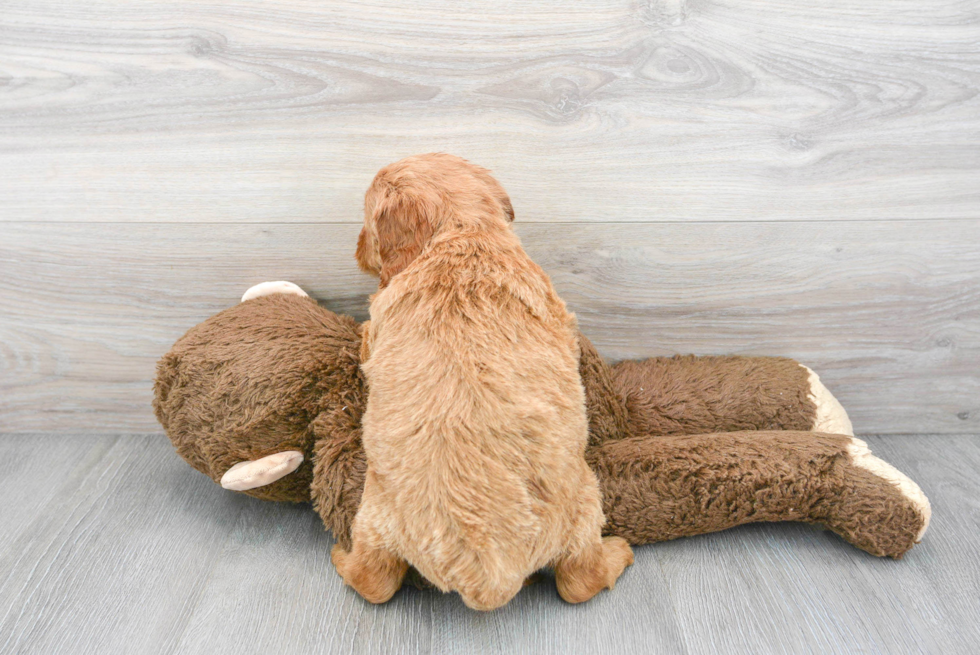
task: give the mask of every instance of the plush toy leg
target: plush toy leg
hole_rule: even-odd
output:
[[[299,286],[287,281],[271,281],[258,284],[248,289],[243,296],[240,302],[244,302],[255,298],[265,296],[277,293],[296,295],[303,297],[309,297]]]
[[[871,455],[864,443],[849,436],[799,431],[770,431],[632,438],[609,442],[588,452],[588,458],[599,479],[607,521],[605,533],[621,536],[634,545],[712,532],[751,522],[790,520],[824,524],[852,544],[875,555],[899,558],[922,538],[932,513],[927,499],[915,483],[885,462]]]
[[[931,505],[919,486],[893,466],[873,455],[865,442],[852,437],[847,447],[853,465],[865,470],[878,478],[886,480],[899,489],[904,496],[909,500],[922,517],[921,526],[915,536],[915,543],[919,543],[927,530],[931,517]],[[856,533],[861,531],[858,527],[846,527],[843,523],[838,526],[842,530],[847,529]],[[860,513],[860,509],[856,508],[855,517]]]
[[[710,357],[676,356],[621,362],[612,368],[613,386],[625,402],[629,418],[629,433],[633,435],[696,434],[745,430],[810,430],[852,435],[851,424],[844,409],[811,370],[790,359],[765,357]]]
[[[561,559],[555,566],[556,583],[560,596],[568,603],[578,603],[586,601],[603,589],[613,589],[616,581],[627,566],[631,565],[634,560],[632,550],[626,541],[619,537],[606,537],[585,553]]]

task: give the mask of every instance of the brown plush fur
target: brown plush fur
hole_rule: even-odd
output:
[[[286,450],[303,451],[305,460],[297,471],[269,485],[247,492],[265,500],[307,500],[313,476],[313,443],[323,435],[325,415],[343,406],[362,407],[363,384],[359,367],[360,328],[353,319],[323,311],[313,300],[278,294],[251,301],[244,312],[241,305],[227,309],[184,335],[158,363],[153,406],[157,417],[179,453],[193,467],[217,481],[232,465]]]
[[[846,437],[795,431],[799,423],[769,425],[771,431],[722,434],[740,427],[763,428],[749,423],[760,415],[756,406],[777,404],[785,397],[798,400],[807,427],[813,423],[812,402],[804,403],[806,384],[792,375],[799,364],[784,359],[750,358],[747,366],[728,366],[729,358],[657,358],[608,366],[585,337],[580,335],[580,370],[586,394],[591,435],[586,457],[599,479],[607,521],[604,531],[637,545],[720,530],[748,522],[794,520],[824,523],[852,544],[874,554],[899,558],[913,545],[924,519],[891,484],[851,464],[841,445]],[[233,463],[301,446],[307,459],[299,470],[270,485],[244,492],[259,498],[300,502],[312,500],[324,523],[343,547],[349,550],[351,525],[360,502],[367,467],[359,428],[367,394],[359,370],[360,331],[352,319],[334,314],[307,298],[273,294],[233,306],[191,329],[158,364],[154,403],[158,418],[183,459],[216,482]],[[689,435],[664,436],[649,430],[652,419],[666,422],[676,406],[713,406],[724,388],[741,389],[718,419],[709,412],[698,412],[699,421],[682,423]],[[306,428],[290,419],[297,407],[304,419],[322,407]],[[782,390],[768,383],[774,366],[781,367]],[[716,385],[698,386],[698,380],[717,380],[727,375],[734,377]],[[629,412],[624,398],[634,398],[628,405],[649,410]],[[305,467],[314,462],[311,485]],[[666,402],[662,389],[672,389]],[[779,419],[797,412],[780,412]]]
[[[402,160],[379,171],[367,194],[364,235],[359,241],[358,260],[363,269],[379,274],[382,288],[372,299],[362,354],[362,367],[370,387],[363,422],[363,442],[368,462],[362,501],[354,521],[351,551],[339,547],[334,559],[343,578],[368,599],[388,600],[383,591],[398,587],[405,569],[392,563],[406,559],[440,589],[458,591],[470,608],[493,609],[508,602],[532,572],[554,564],[560,593],[571,602],[580,602],[609,586],[632,560],[628,545],[620,539],[601,541],[601,501],[597,482],[584,457],[588,428],[575,322],[544,273],[524,252],[500,200],[507,195],[485,170],[449,155],[423,155]]]
[[[809,430],[813,426],[815,406],[809,395],[808,370],[788,358],[733,357],[694,357],[689,355],[640,361],[624,361],[613,367],[612,380],[617,393],[625,403],[633,434],[685,434],[747,430]],[[698,389],[696,396],[691,394],[692,389]]]
[[[625,438],[633,434],[649,434],[645,432],[635,432],[624,396],[615,383],[615,368],[611,369],[592,344],[583,334],[578,333],[580,352],[579,370],[585,393],[587,411],[589,422],[589,448],[594,447],[608,440]],[[696,394],[700,392],[696,387],[689,387],[686,392]],[[639,393],[647,393],[640,388]]]

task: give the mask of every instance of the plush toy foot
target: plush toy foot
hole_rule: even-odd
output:
[[[616,536],[603,538],[601,545],[597,545],[593,551],[581,556],[565,558],[555,566],[556,583],[560,596],[568,603],[578,603],[586,601],[603,589],[612,589],[625,568],[633,563],[634,559],[632,551],[626,540]]]
[[[801,364],[800,366],[808,372],[809,393],[808,397],[815,404],[816,412],[811,429],[814,431],[835,434],[854,435],[852,424],[845,410],[841,404],[822,383],[818,375],[811,369]]]
[[[914,537],[914,543],[919,543],[927,530],[931,517],[931,505],[919,486],[909,478],[891,465],[873,455],[865,442],[852,437],[847,447],[853,466],[868,472],[874,477],[889,483],[889,487],[884,487],[874,479],[869,482],[867,495],[861,498],[861,493],[852,494],[852,498],[847,498],[841,508],[836,514],[832,528],[841,533],[848,531],[849,541],[855,543],[857,539],[865,539],[869,545],[866,549],[870,552],[877,550],[886,553],[895,549],[884,542],[874,526],[864,525],[863,514],[867,511],[869,503],[875,503],[880,507],[889,503],[888,499],[884,498],[878,490],[885,489],[893,495],[895,487],[914,509],[911,520],[919,525]],[[904,543],[908,536],[903,533],[892,538]]]
[[[923,537],[931,516],[928,500],[916,484],[893,467],[870,454],[865,443],[848,436],[802,431],[754,431],[711,434],[632,438],[608,442],[588,452],[587,457],[600,482],[607,522],[604,530],[638,544],[712,532],[747,523],[788,520],[824,524],[852,544],[875,555],[899,558]]]
[[[258,284],[248,289],[242,297],[241,303],[258,297],[279,293],[296,295],[304,297],[309,297],[301,288],[293,283],[286,281],[271,281]]]

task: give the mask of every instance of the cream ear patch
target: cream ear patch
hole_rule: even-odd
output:
[[[296,470],[304,460],[304,453],[297,451],[284,451],[252,461],[239,462],[228,469],[221,479],[220,483],[223,488],[238,491],[243,491],[267,485],[280,479]]]
[[[244,302],[251,299],[278,293],[297,295],[303,297],[308,297],[308,294],[295,284],[287,281],[271,281],[258,284],[248,289],[243,296],[240,302]]]

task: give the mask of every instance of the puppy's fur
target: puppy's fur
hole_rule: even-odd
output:
[[[362,349],[362,367],[368,382],[368,403],[363,419],[363,442],[368,461],[363,498],[353,526],[351,551],[336,547],[332,557],[344,580],[372,602],[384,602],[399,588],[409,562],[442,591],[457,590],[469,607],[486,610],[502,606],[516,594],[527,576],[543,566],[554,566],[559,593],[569,602],[582,602],[613,583],[633,558],[629,546],[619,537],[600,538],[603,516],[597,482],[584,457],[588,433],[575,321],[541,269],[529,259],[509,225],[514,216],[506,193],[487,171],[450,155],[421,155],[382,168],[366,194],[364,227],[358,242],[357,259],[363,269],[380,275],[380,291],[373,297]]]

